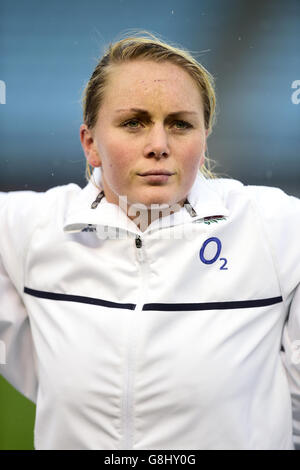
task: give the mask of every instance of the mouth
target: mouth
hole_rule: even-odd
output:
[[[171,176],[175,174],[176,173],[163,169],[154,169],[143,173],[138,173],[139,176]]]
[[[148,184],[153,185],[158,185],[168,183],[169,179],[176,173],[167,170],[161,169],[162,170],[156,169],[154,170],[150,170],[146,172],[142,173],[138,173],[138,175],[142,177]]]

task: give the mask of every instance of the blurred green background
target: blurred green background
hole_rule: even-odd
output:
[[[36,406],[12,387],[1,375],[0,378],[0,450],[33,450],[34,426]]]

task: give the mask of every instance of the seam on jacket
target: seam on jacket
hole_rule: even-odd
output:
[[[91,304],[103,306],[111,308],[119,308],[133,310],[135,309],[135,304],[127,303],[120,303],[109,301],[102,299],[83,296],[57,293],[42,291],[37,290],[24,287],[24,293],[37,297],[42,298],[53,300],[63,301],[67,301],[81,303]]]
[[[209,310],[221,309],[222,310],[229,309],[250,308],[267,306],[282,302],[282,296],[260,299],[236,301],[210,302],[194,303],[150,303],[144,304],[142,310],[177,311]],[[103,306],[111,308],[120,308],[134,310],[137,304],[127,303],[118,303],[101,299],[88,297],[84,296],[56,293],[37,290],[26,287],[24,287],[24,292],[35,297],[61,301],[71,301],[81,303],[85,303]]]
[[[263,299],[259,299],[240,301],[209,302],[203,303],[177,303],[173,304],[163,303],[154,303],[144,304],[143,310],[176,311],[210,310],[221,310],[230,309],[249,308],[267,306],[282,302],[282,297],[280,296],[278,297],[269,298]]]

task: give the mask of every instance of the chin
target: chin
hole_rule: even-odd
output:
[[[148,208],[146,209],[150,209],[152,208],[154,209],[153,205],[167,207],[173,206],[177,202],[173,199],[167,198],[162,198],[164,197],[159,198],[155,197],[157,198],[145,199],[141,200],[135,204],[142,204]]]
[[[145,205],[157,204],[162,205],[172,205],[181,200],[180,198],[180,194],[176,194],[176,192],[170,190],[171,188],[166,186],[159,187],[155,186],[157,187],[147,188],[151,191],[144,191],[143,194],[140,194],[141,200],[143,199]]]

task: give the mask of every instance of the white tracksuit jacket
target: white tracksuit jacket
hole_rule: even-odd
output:
[[[2,354],[1,375],[37,405],[34,439],[36,449],[134,449],[293,449],[300,446],[300,200],[274,188],[246,186],[235,180],[206,180],[199,174],[188,196],[189,205],[174,214],[154,221],[144,233],[116,206],[103,199],[91,209],[99,191],[91,182],[83,189],[73,183],[52,188],[46,192],[20,191],[0,194],[0,269],[0,342]],[[97,182],[101,181],[101,172],[98,168],[94,173]]]

